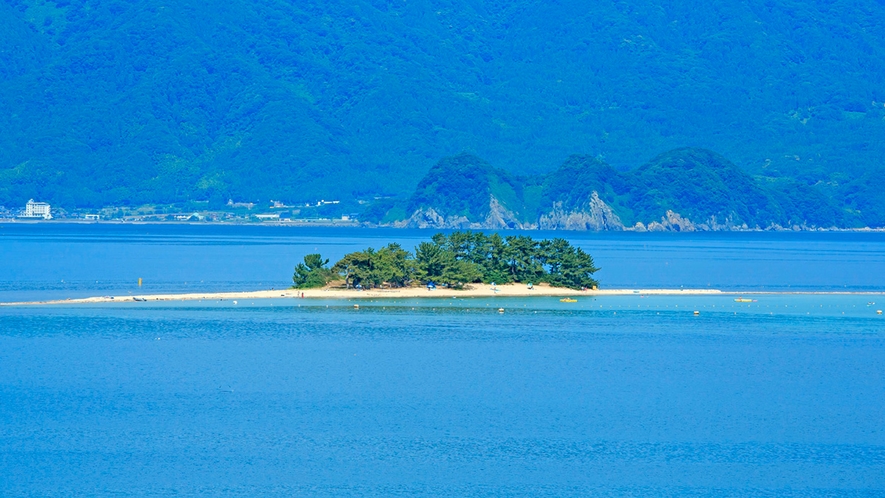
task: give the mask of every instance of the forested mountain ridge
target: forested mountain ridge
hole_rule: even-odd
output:
[[[411,217],[402,224],[406,226],[430,226],[434,225],[461,226],[465,223],[478,222],[479,226],[489,228],[517,228],[532,215],[526,211],[524,190],[526,186],[524,182],[512,177],[504,171],[493,167],[478,157],[468,154],[460,155],[443,159],[433,166],[420,182],[406,205],[406,213],[411,213]]]
[[[720,155],[706,149],[680,148],[661,154],[635,170],[621,172],[595,157],[571,155],[557,170],[542,176],[513,178],[477,157],[466,154],[443,159],[427,173],[409,201],[378,203],[364,214],[364,221],[399,226],[446,228],[500,228],[590,230],[716,230],[840,228],[865,226],[862,212],[838,204],[826,195],[826,187],[771,183],[763,178],[754,178]]]
[[[780,209],[806,211],[836,204],[837,214],[854,210],[854,224],[882,226],[885,143],[885,41],[885,4],[874,1],[667,4],[655,1],[620,2],[376,1],[301,3],[261,0],[208,4],[192,1],[9,0],[0,9],[0,205],[19,206],[32,197],[70,208],[209,200],[214,207],[231,199],[256,202],[408,196],[438,158],[469,151],[510,175],[534,176],[549,172],[574,153],[598,158],[623,173],[662,151],[688,146],[714,150],[733,161],[764,190],[781,193]],[[540,199],[542,186],[534,184],[523,194]],[[615,206],[621,193],[609,198],[599,191],[600,199]]]

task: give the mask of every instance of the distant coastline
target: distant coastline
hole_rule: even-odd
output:
[[[92,220],[70,219],[36,220],[10,218],[0,220],[0,225],[5,223],[27,225],[119,225],[182,226],[244,226],[267,227],[321,227],[373,229],[397,229],[440,230],[433,227],[420,228],[360,222],[355,220],[302,220],[282,222],[216,221],[174,221]],[[715,232],[744,233],[754,233],[775,232],[779,233],[794,232],[816,232],[885,233],[885,227],[878,228],[862,227],[854,228],[824,227],[804,228],[797,230],[786,228],[758,228],[754,228],[711,231],[689,231],[685,232],[671,231],[661,232],[633,230],[629,228],[617,231],[609,230],[589,230],[565,229],[547,230],[536,228],[531,229],[507,228],[477,228],[477,230],[484,230],[510,232],[525,231],[529,232],[538,231],[553,231],[567,233],[586,233],[590,232],[603,233],[622,233],[626,232],[637,233],[711,233]]]
[[[7,219],[0,219],[0,223],[21,224],[32,225],[36,224],[59,225],[63,224],[84,225],[138,225],[217,226],[263,226],[286,227],[320,226],[327,227],[368,228],[386,228],[384,227],[375,227],[352,220],[329,219],[321,220],[301,220],[281,222],[222,221],[163,221],[149,220],[145,221],[139,220],[99,220],[67,219],[39,220],[30,220],[18,218],[11,218]]]

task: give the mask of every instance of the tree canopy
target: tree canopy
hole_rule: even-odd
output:
[[[474,283],[547,283],[553,286],[579,289],[597,287],[599,282],[592,277],[598,269],[590,255],[561,238],[537,241],[527,236],[501,236],[496,233],[489,235],[482,232],[457,231],[450,234],[437,233],[429,242],[420,242],[413,255],[397,244],[390,244],[377,250],[371,248],[347,254],[331,268],[330,273],[341,277],[347,287],[371,288],[384,286],[403,287],[419,283],[426,284],[432,283],[458,288]],[[310,279],[311,272],[323,271],[320,255],[307,255],[304,263],[296,267],[295,282],[297,287],[312,286],[318,279]]]
[[[328,259],[323,259],[320,254],[308,254],[303,258],[303,262],[298,264],[295,268],[293,279],[294,287],[299,288],[310,288],[323,287],[336,276],[333,271],[325,267],[329,263]]]

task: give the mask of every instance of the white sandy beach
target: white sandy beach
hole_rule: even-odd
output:
[[[168,301],[273,299],[290,298],[318,299],[441,298],[455,297],[462,298],[491,297],[592,297],[634,295],[683,296],[714,295],[741,296],[782,295],[882,295],[882,292],[797,291],[725,291],[717,289],[692,288],[686,289],[606,289],[582,291],[539,284],[530,289],[524,284],[507,284],[494,287],[486,284],[476,284],[469,288],[458,290],[440,288],[430,291],[423,287],[361,290],[337,288],[309,289],[301,290],[289,289],[235,292],[210,292],[171,294],[142,294],[107,296],[57,300],[10,302],[0,302],[0,306],[44,305]]]
[[[700,295],[721,294],[721,290],[711,289],[608,289],[583,291],[537,284],[532,290],[522,284],[511,284],[492,286],[478,283],[470,288],[459,290],[440,288],[430,291],[423,287],[362,290],[336,288],[308,289],[303,290],[289,289],[237,292],[209,292],[178,294],[137,294],[56,300],[0,303],[0,306],[54,304],[110,303],[123,302],[150,301],[232,300],[245,299],[297,298],[314,299],[414,298],[477,297],[552,297],[583,296],[587,297],[636,294],[647,295]]]

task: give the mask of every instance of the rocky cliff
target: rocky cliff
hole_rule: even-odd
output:
[[[363,218],[368,223],[397,220],[387,226],[460,229],[524,229],[595,231],[678,231],[811,230],[823,228],[859,226],[850,207],[833,203],[815,186],[778,182],[753,177],[720,155],[704,149],[681,148],[664,153],[633,171],[618,171],[595,156],[571,156],[556,170],[539,177],[514,177],[470,154],[444,158],[426,174],[411,197],[375,210],[373,217]]]
[[[624,230],[624,226],[619,216],[605,202],[601,200],[597,192],[593,191],[589,199],[582,208],[565,211],[562,202],[555,202],[551,211],[541,216],[538,223],[539,228],[545,230],[613,231]]]
[[[700,223],[693,222],[688,218],[671,210],[667,210],[664,216],[661,217],[660,221],[651,221],[646,225],[641,222],[637,222],[631,229],[635,231],[644,231],[659,232],[670,231],[683,232],[706,231],[740,231],[752,229],[745,223],[737,223],[730,217],[721,222],[713,215],[705,221]],[[759,227],[753,227],[753,229],[759,229]]]
[[[517,229],[530,230],[538,227],[530,223],[523,223],[518,220],[514,213],[506,208],[492,195],[489,201],[487,217],[480,221],[472,221],[464,215],[455,215],[443,216],[433,207],[416,209],[408,219],[393,223],[392,226],[400,228],[415,228],[454,229]]]
[[[386,225],[398,228],[440,229],[503,230],[509,229],[524,230],[621,231],[656,232],[734,231],[760,230],[759,226],[750,227],[745,223],[737,223],[730,217],[720,221],[714,215],[701,222],[695,222],[672,210],[667,210],[659,220],[652,220],[646,223],[639,221],[631,226],[625,226],[618,214],[594,191],[583,207],[579,209],[564,210],[561,202],[555,202],[551,211],[540,216],[537,223],[523,222],[519,221],[513,212],[504,207],[494,196],[490,196],[488,214],[484,220],[471,220],[465,215],[442,216],[438,210],[431,207],[418,209],[407,219]],[[815,228],[806,225],[785,227],[773,223],[764,230],[810,230]]]

